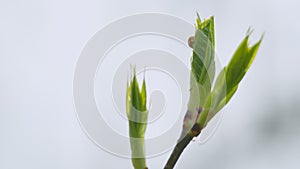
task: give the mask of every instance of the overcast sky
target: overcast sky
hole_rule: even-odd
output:
[[[176,1],[172,0],[130,1],[113,0],[107,1],[96,1],[90,0],[80,1],[68,0],[62,1],[54,0],[50,1],[32,0],[0,0],[0,112],[0,168],[11,169],[23,168],[28,169],[68,169],[131,168],[131,163],[129,159],[119,157],[102,150],[91,141],[86,135],[78,122],[73,101],[73,76],[77,60],[82,50],[90,38],[98,31],[113,21],[128,15],[146,12],[160,12],[173,15],[183,19],[193,25],[197,10],[203,18],[215,15],[216,29],[216,47],[218,57],[222,65],[226,64],[239,43],[245,35],[247,29],[251,26],[254,30],[251,42],[258,40],[262,34],[267,33],[253,65],[243,80],[238,91],[224,111],[223,117],[214,135],[204,144],[193,143],[187,148],[179,162],[176,168],[205,169],[254,169],[280,169],[284,168],[295,169],[299,168],[300,144],[300,128],[299,124],[300,116],[298,107],[300,91],[298,87],[300,83],[299,75],[300,69],[299,63],[300,15],[299,9],[300,3],[295,0],[254,0],[250,1],[242,0],[230,0]],[[148,159],[149,168],[162,168],[170,152]]]

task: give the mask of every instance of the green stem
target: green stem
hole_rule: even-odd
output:
[[[137,138],[131,137],[130,139],[131,147],[132,159],[132,163],[135,169],[145,169],[148,167],[146,167],[145,150],[145,142],[144,137]]]

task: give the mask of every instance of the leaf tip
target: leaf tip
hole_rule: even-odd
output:
[[[249,37],[253,32],[254,31],[252,27],[250,26],[247,31],[246,36]]]

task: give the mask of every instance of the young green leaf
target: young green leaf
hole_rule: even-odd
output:
[[[212,92],[213,99],[212,102],[211,111],[207,118],[206,123],[219,111],[226,105],[238,89],[239,84],[251,65],[254,59],[259,48],[263,38],[262,38],[256,43],[252,46],[249,45],[249,40],[250,34],[247,34],[235,52],[229,63],[219,74]]]
[[[215,72],[215,63],[214,59],[215,55],[215,47],[214,22],[214,18],[213,16],[203,22],[201,22],[201,20],[199,16],[198,16],[197,20],[196,29],[193,47],[193,54],[191,63],[192,67],[192,71],[193,77],[196,81],[200,96],[200,106],[204,106],[207,97],[211,89],[211,86],[214,78]],[[192,78],[191,81],[193,80]]]

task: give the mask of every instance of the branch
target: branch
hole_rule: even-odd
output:
[[[166,164],[164,168],[165,169],[173,169],[179,158],[182,153],[187,146],[193,138],[198,136],[201,133],[202,129],[198,123],[195,123],[191,130],[190,131],[183,139],[179,141],[173,150],[173,151]]]

